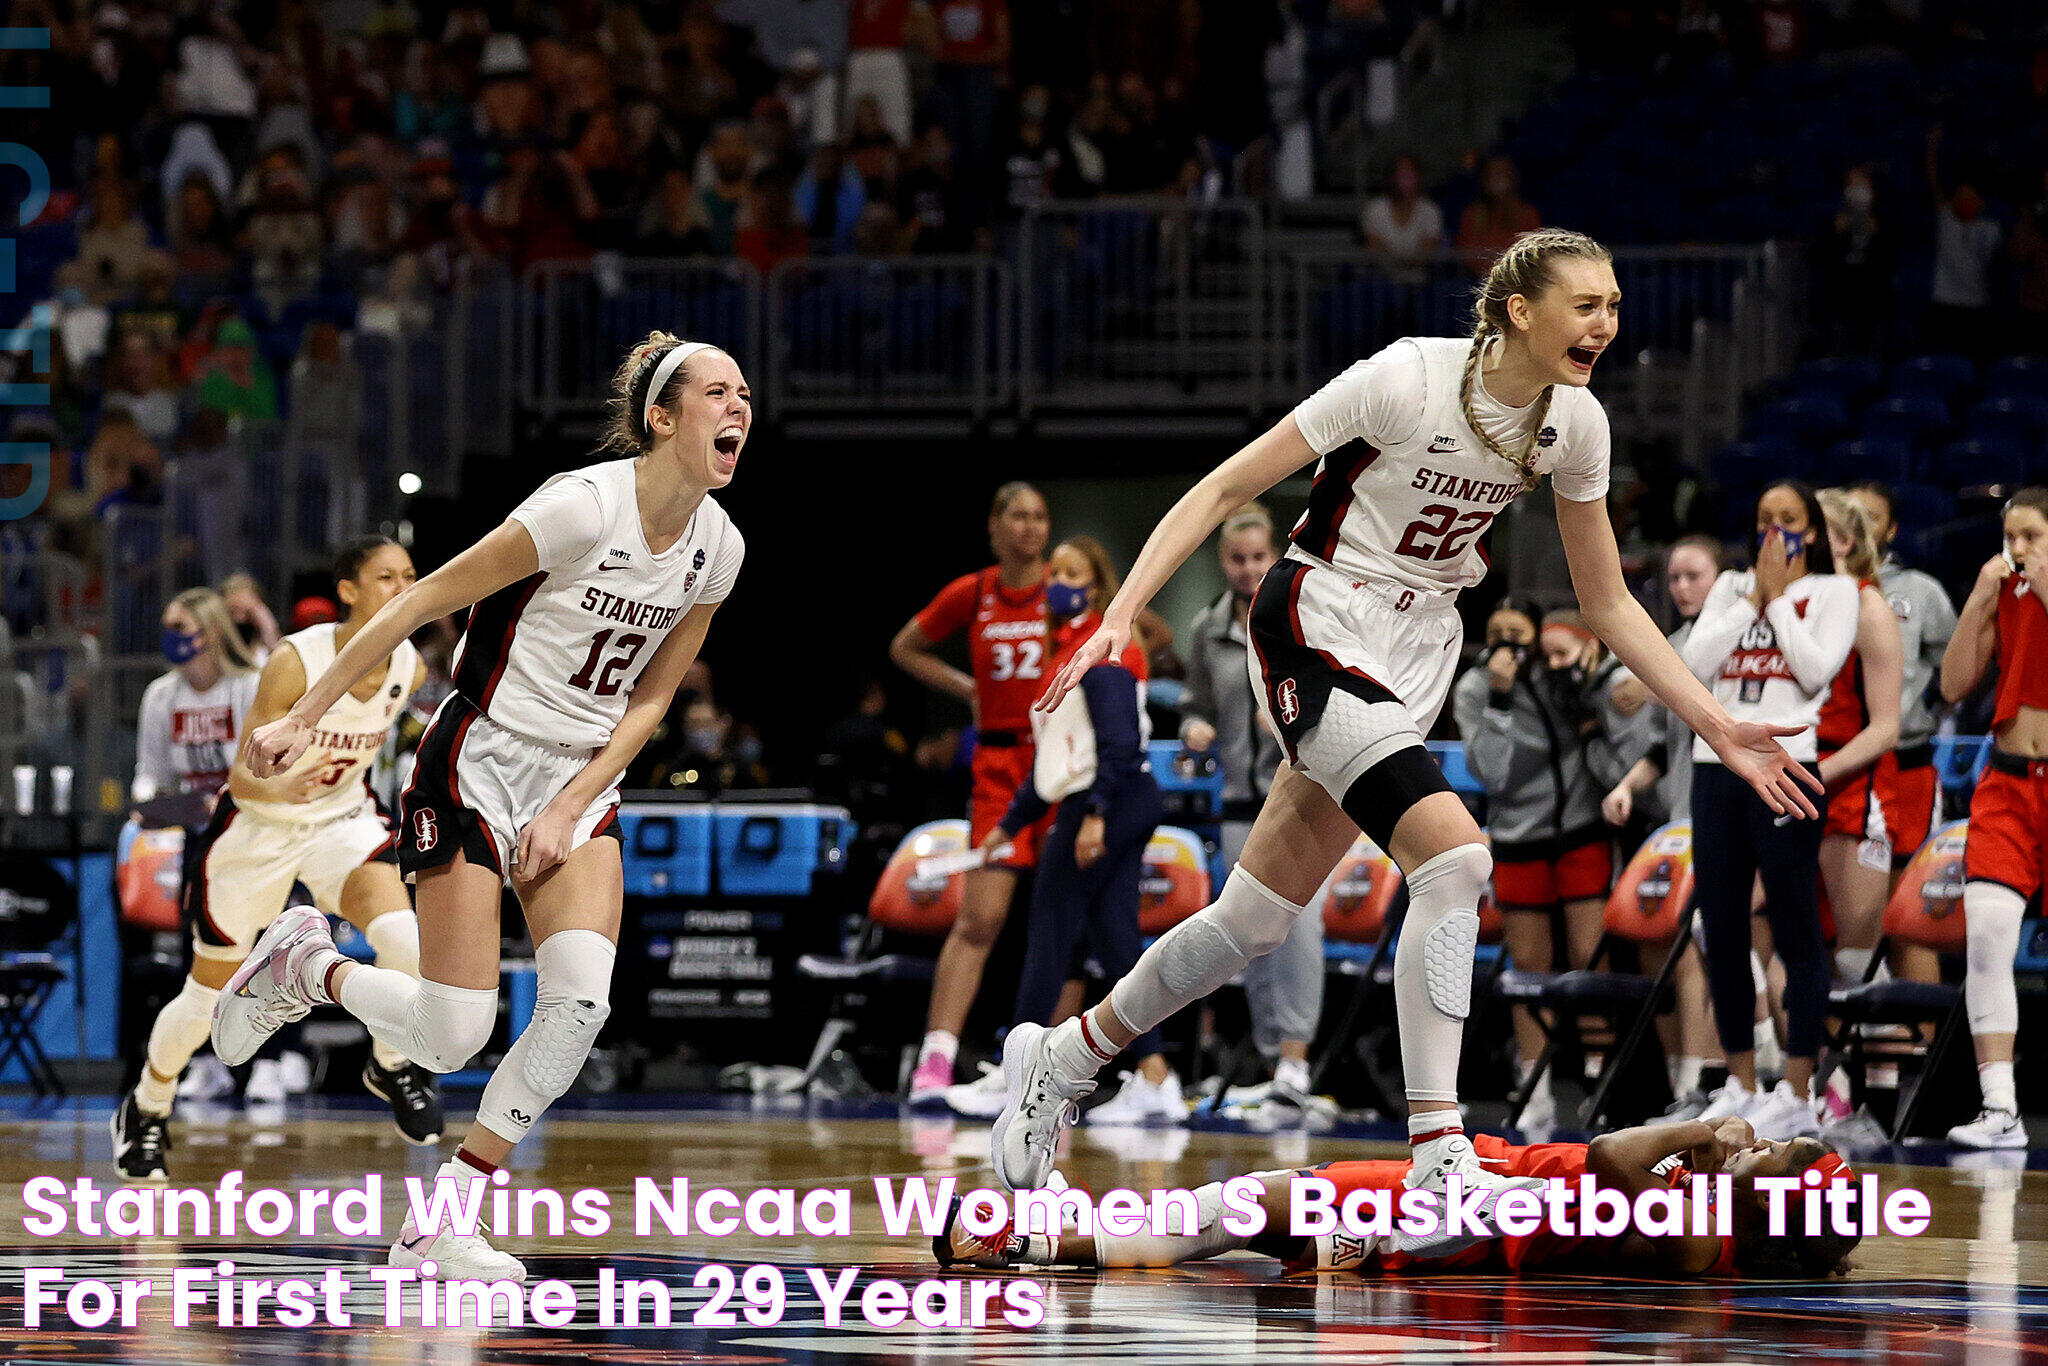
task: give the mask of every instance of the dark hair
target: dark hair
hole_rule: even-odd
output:
[[[1059,544],[1077,551],[1088,561],[1094,580],[1093,591],[1094,597],[1093,610],[1099,613],[1120,589],[1121,580],[1105,547],[1094,537],[1083,534],[1066,537]],[[1051,622],[1055,629],[1060,623]],[[1050,607],[1047,616],[1050,621]]]
[[[2029,508],[2048,518],[2048,487],[2038,486],[2029,486],[2019,490],[2010,497],[2001,511],[2001,521],[2005,514],[2017,508]]]
[[[1848,487],[1849,491],[1869,493],[1882,501],[1886,507],[1887,520],[1896,526],[1898,522],[1898,501],[1896,492],[1888,483],[1874,479],[1853,482]]]
[[[999,517],[1006,513],[1016,498],[1027,493],[1039,496],[1041,503],[1045,501],[1043,494],[1031,483],[1021,480],[1016,480],[1005,483],[997,489],[993,497],[989,514],[991,518]]]
[[[602,448],[633,457],[651,450],[655,440],[643,417],[647,406],[647,390],[662,359],[684,341],[673,335],[656,329],[634,347],[615,374]],[[688,380],[693,358],[676,366],[654,403],[669,408],[679,399]]]
[[[1744,1277],[1759,1279],[1819,1280],[1848,1273],[1850,1255],[1860,1242],[1860,1234],[1835,1232],[1831,1221],[1821,1231],[1795,1232],[1788,1226],[1783,1236],[1772,1236],[1752,1178],[1742,1178],[1734,1183],[1735,1264]],[[1792,1149],[1800,1160],[1791,1175],[1802,1173],[1835,1149],[1821,1140],[1809,1137],[1793,1140]],[[1797,1219],[1803,1228],[1803,1193],[1796,1193],[1786,1201],[1788,1225]]]
[[[392,537],[379,533],[370,533],[355,538],[343,544],[336,553],[332,562],[333,578],[337,584],[354,580],[367,560],[380,548],[399,544]]]
[[[1808,519],[1805,552],[1807,572],[1817,574],[1832,574],[1838,572],[1827,532],[1828,524],[1815,489],[1803,481],[1784,479],[1768,483],[1758,494],[1758,506],[1769,493],[1781,488],[1791,490],[1802,502]],[[1752,535],[1752,554],[1761,553],[1761,537]]]

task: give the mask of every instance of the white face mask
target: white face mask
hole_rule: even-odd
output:
[[[1844,191],[1844,201],[1847,207],[1854,211],[1863,212],[1871,208],[1874,198],[1871,186],[1858,183],[1847,186]]]

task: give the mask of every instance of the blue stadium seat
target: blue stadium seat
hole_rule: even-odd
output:
[[[1757,413],[1748,425],[1751,438],[1774,437],[1810,445],[1833,440],[1848,428],[1846,407],[1832,398],[1794,396],[1772,404]]]
[[[1968,435],[1974,438],[2014,440],[2026,445],[2036,445],[2048,438],[2048,396],[2010,395],[1987,399],[1970,411],[1968,422]]]
[[[1963,487],[1983,484],[2017,486],[2026,482],[2029,471],[2027,448],[2023,443],[2006,438],[1971,438],[1949,444],[1938,453],[1930,470],[1933,476],[1951,487]]]
[[[1814,472],[1816,481],[1825,485],[1839,485],[1867,479],[1876,479],[1895,485],[1914,478],[1915,468],[1911,445],[1907,442],[1889,439],[1864,437],[1837,443],[1829,448]]]
[[[1899,394],[1924,393],[1936,395],[1951,404],[1959,392],[1975,385],[1977,378],[1975,363],[1961,354],[1941,353],[1914,357],[1901,362],[1892,373],[1893,389]]]
[[[1908,393],[1895,395],[1870,406],[1863,415],[1861,434],[1867,438],[1902,441],[1912,445],[1946,433],[1952,422],[1949,405],[1942,399],[1928,393]]]
[[[1850,356],[1822,358],[1807,362],[1796,371],[1791,382],[1793,394],[1803,396],[1831,396],[1844,405],[1861,405],[1877,387],[1883,377],[1880,365],[1874,357]]]
[[[1711,458],[1710,471],[1714,482],[1723,489],[1752,499],[1768,480],[1799,471],[1806,462],[1805,450],[1797,444],[1780,438],[1760,438],[1732,444],[1723,448]]]
[[[1991,365],[1985,376],[1985,395],[1987,399],[2006,397],[2048,397],[2048,357],[2036,355],[2021,355],[2002,358]]]

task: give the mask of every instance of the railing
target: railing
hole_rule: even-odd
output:
[[[879,260],[855,257],[788,260],[776,265],[767,283],[768,359],[766,382],[768,410],[782,415],[843,411],[849,408],[964,409],[977,420],[1009,400],[1014,377],[1011,275],[1003,263],[981,255]]]

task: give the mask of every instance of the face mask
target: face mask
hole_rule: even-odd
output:
[[[180,665],[191,660],[205,649],[205,641],[203,635],[196,633],[188,635],[166,626],[161,633],[161,648],[164,655],[171,664]]]
[[[734,756],[741,764],[753,764],[761,758],[761,744],[759,740],[750,737],[739,742],[735,748]]]
[[[1845,188],[1844,199],[1846,206],[1852,210],[1860,212],[1868,211],[1872,205],[1874,197],[1871,187],[1861,184],[1854,184]]]
[[[1045,592],[1047,607],[1052,616],[1059,620],[1069,620],[1087,610],[1088,602],[1088,591],[1086,587],[1054,582],[1047,584]]]
[[[1796,558],[1804,551],[1808,538],[1806,533],[1788,530],[1780,528],[1788,560]],[[1760,555],[1764,542],[1768,535],[1768,531],[1758,534],[1755,549]]]

